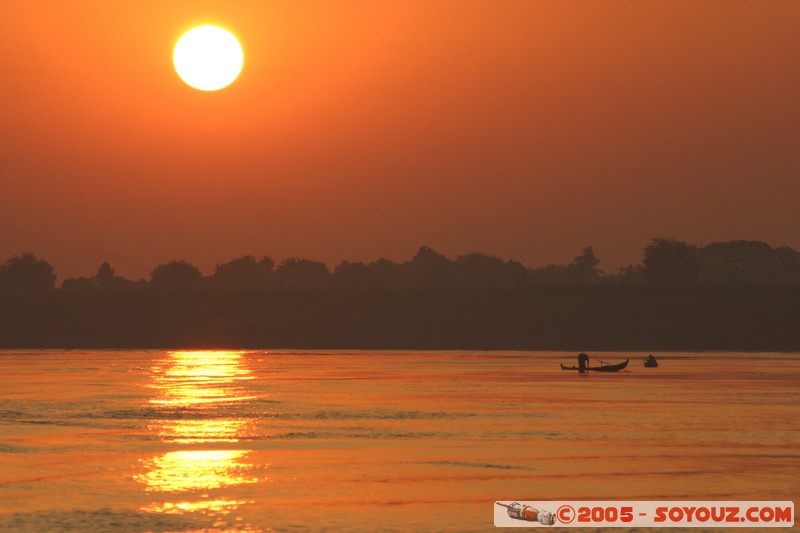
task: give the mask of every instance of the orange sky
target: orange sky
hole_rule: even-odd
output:
[[[639,260],[646,241],[660,235],[697,243],[744,238],[800,248],[800,63],[800,1],[657,2],[409,1],[323,3],[203,1],[139,2],[31,2],[0,3],[0,248],[0,261],[27,250],[53,263],[60,278],[93,274],[106,259],[126,278],[146,277],[155,264],[185,258],[210,274],[215,264],[246,254],[307,257],[334,265],[343,260],[410,259],[423,243],[452,257],[477,250],[534,265],[569,262],[586,245],[594,245],[606,272]],[[241,77],[226,90],[208,94],[189,88],[177,78],[170,59],[174,43],[184,31],[200,23],[217,23],[234,32],[243,44],[246,62]]]

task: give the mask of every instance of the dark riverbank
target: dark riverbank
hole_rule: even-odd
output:
[[[733,287],[602,288],[532,290],[312,290],[254,291],[210,290],[159,291],[52,291],[0,294],[0,348],[167,348],[212,347],[245,348],[479,349],[668,351],[673,350],[800,351],[800,287]]]

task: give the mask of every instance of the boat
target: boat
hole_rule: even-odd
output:
[[[657,368],[659,365],[655,357],[651,355],[650,354],[647,358],[643,359],[644,363],[644,367],[651,368]]]
[[[624,361],[624,362],[616,364],[607,364],[599,366],[587,366],[586,369],[588,371],[611,372],[615,372],[620,371],[626,368],[628,364],[629,360]],[[579,366],[567,366],[561,363],[561,370],[579,370]]]

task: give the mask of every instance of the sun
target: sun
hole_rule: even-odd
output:
[[[182,80],[188,85],[196,89],[204,91],[217,91],[230,85],[240,74],[243,64],[243,52],[238,40],[231,32],[220,27],[211,25],[197,26],[183,34],[176,44],[173,53],[173,60],[176,71]]]

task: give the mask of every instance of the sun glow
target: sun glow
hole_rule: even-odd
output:
[[[188,85],[194,88],[205,91],[216,91],[228,86],[238,77],[243,65],[243,52],[240,44],[233,34],[222,28],[210,25],[196,27],[185,33],[178,41],[174,49],[173,60],[176,71],[182,80]]]

